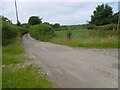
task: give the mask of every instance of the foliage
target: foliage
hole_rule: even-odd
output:
[[[82,30],[76,30],[72,31],[72,39],[67,39],[66,36],[66,31],[58,31],[54,32],[56,33],[56,36],[50,40],[50,42],[63,45],[71,46],[75,47],[79,47],[94,48],[118,48],[118,31],[114,30],[106,30],[108,31],[104,30],[84,30],[80,29]]]
[[[12,24],[11,20],[10,20],[6,17],[0,15],[0,20],[2,17],[2,22],[6,22],[7,23]]]
[[[28,24],[31,25],[41,24],[42,22],[42,20],[41,22],[42,18],[40,18],[37,16],[31,16],[28,21]]]
[[[63,31],[67,30],[68,26],[67,25],[65,26],[61,26],[58,28],[53,30],[58,31]]]
[[[11,39],[15,38],[16,36],[17,38],[17,32],[14,30],[12,28],[9,24],[5,23],[3,23],[2,26],[2,45],[6,45],[10,43],[11,43]]]
[[[109,24],[112,23],[112,18],[111,20],[113,12],[112,9],[112,7],[111,7],[106,4],[104,5],[103,3],[102,5],[98,5],[96,8],[96,9],[93,13],[93,15],[91,15],[91,19],[90,24],[94,24],[98,26],[103,25]]]
[[[119,25],[115,24],[107,24],[109,25],[104,25],[95,27],[94,29],[97,30],[117,30],[117,26]],[[119,27],[120,29],[120,24]]]
[[[42,24],[46,24],[50,25],[50,23],[49,22],[45,22]]]
[[[11,39],[14,39],[19,36],[21,36],[29,31],[28,30],[28,29],[21,27],[13,25],[3,22],[2,25],[2,45],[6,45],[10,43],[12,43],[13,40]]]
[[[38,24],[40,25],[35,25],[30,27],[30,31],[29,31],[32,37],[36,38],[36,39],[44,41],[48,40],[52,38],[53,31],[51,26],[47,24]]]
[[[89,24],[87,27],[87,29],[94,29],[96,26],[97,25]]]
[[[19,26],[21,26],[21,23],[18,21],[16,25]]]
[[[117,26],[119,25],[115,24],[109,24],[105,25],[97,26],[93,24],[84,24],[82,25],[71,25],[70,28],[72,31],[77,30],[82,30],[80,29],[85,30],[91,30],[89,29],[96,30],[117,30]],[[61,26],[57,29],[54,30],[56,31],[66,31],[69,26],[65,25],[66,26]],[[120,29],[120,26],[119,27]]]
[[[58,23],[56,23],[51,27],[55,28],[59,28],[60,26],[60,24]]]
[[[68,31],[67,32],[67,38],[70,39],[71,39],[72,33],[70,30]]]
[[[114,14],[112,20],[112,21],[114,24],[118,24],[118,18],[119,12],[118,12]]]
[[[24,23],[20,25],[22,26],[20,27],[29,28],[29,24],[25,23]]]
[[[71,25],[70,28],[73,32],[73,30],[77,30],[86,29],[84,30],[88,29],[88,24],[85,24],[81,25]],[[54,30],[56,31],[66,31],[68,29],[69,25],[65,25],[61,26],[58,28]]]

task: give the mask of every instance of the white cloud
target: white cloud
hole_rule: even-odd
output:
[[[57,22],[61,24],[80,24],[87,23],[88,20],[90,20],[90,17],[92,13],[95,9],[95,7],[98,7],[96,6],[103,3],[99,2],[71,2],[67,3],[69,2],[46,2],[48,3],[44,2],[19,2],[18,4],[18,8],[19,18],[20,22],[25,23],[27,22],[29,17],[33,15],[36,15],[41,17],[42,19],[43,17],[43,21],[46,21],[51,23],[55,23]],[[5,2],[3,4],[4,6],[3,10],[4,10],[3,14],[14,22],[12,23],[16,23],[16,18],[15,13],[14,2]],[[115,11],[116,10],[116,6],[115,6],[116,4],[111,3],[110,5],[114,7],[115,7]]]
[[[120,0],[15,0],[18,2],[118,2]],[[4,2],[14,2],[14,0],[1,0]]]

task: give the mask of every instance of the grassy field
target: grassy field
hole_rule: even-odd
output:
[[[67,39],[66,31],[58,31],[54,32],[56,33],[56,36],[53,38],[52,38],[50,42],[63,45],[71,46],[75,47],[79,47],[94,48],[118,48],[118,32],[114,30],[115,31],[109,30],[104,31],[102,30],[74,30],[73,32],[72,30],[72,35],[71,39]]]
[[[2,50],[3,50],[2,67],[2,87],[5,88],[53,88],[53,86],[51,82],[47,80],[45,76],[41,74],[42,73],[37,71],[39,71],[37,67],[33,66],[32,64],[30,65],[24,65],[25,61],[28,61],[32,59],[29,58],[24,56],[25,52],[24,48],[23,48],[19,38],[18,38],[14,40],[14,43],[8,45],[3,47]]]

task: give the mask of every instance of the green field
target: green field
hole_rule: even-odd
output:
[[[2,51],[3,49],[2,62],[2,87],[5,88],[53,88],[53,86],[51,82],[47,80],[45,76],[41,74],[41,70],[31,64],[29,65],[24,65],[25,61],[29,62],[29,61],[33,59],[24,56],[25,52],[24,47],[23,49],[22,45],[20,41],[20,38],[16,38],[18,39],[14,39],[14,43],[7,45],[8,46],[3,46]],[[39,70],[40,72],[38,72]]]
[[[74,30],[73,32],[72,30],[72,35],[71,39],[68,39],[67,36],[66,31],[55,31],[56,35],[55,37],[50,40],[50,42],[63,45],[71,46],[75,47],[79,47],[94,48],[118,48],[118,32],[114,30]]]

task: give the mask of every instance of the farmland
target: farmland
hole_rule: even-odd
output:
[[[116,31],[105,31],[95,30],[97,31],[91,30],[76,30],[72,31],[72,34],[71,39],[67,39],[66,31],[56,31],[55,34],[56,32],[56,37],[52,38],[50,42],[58,44],[70,46],[76,47],[80,47],[95,48],[118,48],[118,32]]]

